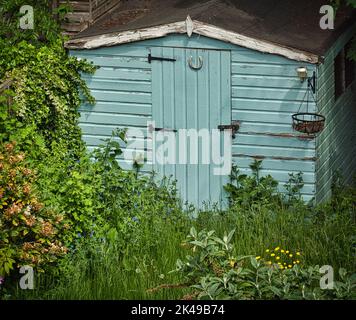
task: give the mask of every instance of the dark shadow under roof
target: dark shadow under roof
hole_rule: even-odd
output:
[[[322,16],[319,12],[322,5],[328,4],[328,0],[123,0],[114,10],[107,14],[86,30],[73,38],[81,38],[151,27],[185,20],[188,14],[193,19],[227,30],[235,32],[249,37],[308,52],[322,57],[340,35],[350,26],[356,22],[356,11],[346,7],[339,9],[335,22],[335,30],[322,30],[319,24]]]

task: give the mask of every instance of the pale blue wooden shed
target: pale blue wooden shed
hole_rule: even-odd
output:
[[[323,201],[330,196],[333,176],[339,171],[349,183],[356,172],[356,99],[355,66],[346,57],[347,46],[356,31],[355,11],[344,9],[339,10],[334,30],[323,30],[320,26],[320,8],[324,1],[252,1],[203,1],[163,0],[141,1],[131,0],[120,5],[91,27],[66,43],[72,55],[87,59],[100,67],[93,76],[84,76],[97,102],[94,106],[85,104],[81,108],[81,126],[84,139],[90,149],[94,148],[117,127],[143,129],[143,148],[148,159],[142,170],[153,171],[176,178],[182,199],[199,207],[206,203],[218,202],[224,197],[223,186],[228,180],[228,175],[214,175],[212,165],[202,164],[199,158],[198,164],[157,165],[152,163],[151,144],[146,123],[154,121],[157,127],[171,130],[213,128],[238,124],[238,129],[230,147],[232,160],[244,172],[249,172],[249,166],[253,159],[263,159],[263,175],[271,174],[278,182],[282,193],[291,173],[302,171],[305,184],[302,193],[305,200]],[[304,100],[308,84],[314,89],[316,102],[312,100],[308,106],[310,112],[321,114],[326,118],[324,127],[314,134],[297,131],[291,116],[305,107]],[[126,159],[119,159],[122,166],[129,169],[133,162]]]

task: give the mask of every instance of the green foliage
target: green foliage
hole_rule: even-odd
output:
[[[78,236],[86,238],[93,234],[97,238],[105,238],[109,235],[109,240],[124,247],[129,242],[134,242],[145,237],[146,232],[142,226],[155,223],[156,219],[164,218],[168,221],[178,221],[182,214],[179,199],[174,185],[164,180],[158,183],[153,175],[147,176],[138,175],[133,171],[125,171],[118,165],[117,157],[122,154],[121,148],[125,143],[125,130],[116,130],[110,139],[105,140],[103,145],[98,148],[91,154],[84,154],[76,161],[69,157],[65,158],[51,158],[51,167],[45,162],[38,165],[39,176],[38,183],[39,190],[43,190],[42,195],[46,206],[54,207],[70,219],[72,228],[67,234],[67,241],[74,241]],[[155,238],[147,237],[145,246],[149,247],[155,242]]]
[[[67,249],[62,245],[61,240],[65,226],[64,217],[55,211],[48,208],[44,208],[38,197],[34,184],[36,177],[33,170],[29,169],[26,163],[25,155],[15,151],[15,143],[8,143],[0,147],[0,276],[8,275],[15,269],[21,266],[28,265],[36,267],[41,272],[42,268],[66,253]]]
[[[285,188],[287,192],[286,196],[289,203],[290,202],[296,201],[298,202],[303,201],[302,198],[301,191],[304,187],[303,174],[304,173],[300,172],[296,174],[294,173],[290,173],[289,176],[289,180],[287,184],[285,184]]]
[[[81,102],[80,92],[91,102],[94,102],[84,81],[80,77],[81,72],[92,72],[96,69],[84,61],[79,61],[73,57],[68,57],[60,42],[48,47],[37,48],[23,41],[10,47],[8,41],[0,40],[0,77],[11,81],[10,90],[6,91],[7,99],[0,101],[0,114],[2,121],[6,122],[5,128],[1,130],[0,140],[4,142],[14,138],[23,147],[24,151],[34,152],[33,145],[40,147],[37,151],[39,156],[44,153],[43,146],[47,152],[59,153],[62,157],[69,151],[77,156],[82,151],[81,133],[78,123],[79,114],[78,109]],[[11,96],[11,103],[7,102]],[[22,129],[19,133],[17,128]]]
[[[356,284],[356,274],[351,276],[343,269],[339,269],[339,280],[335,284],[333,289],[325,290],[320,289],[320,279],[319,266],[304,268],[296,265],[292,268],[281,270],[277,264],[270,265],[254,257],[234,256],[232,242],[234,230],[222,238],[215,236],[215,231],[205,231],[197,232],[193,227],[185,243],[191,248],[192,254],[187,256],[185,261],[178,260],[176,270],[184,275],[185,282],[191,284],[191,288],[195,290],[195,295],[199,299],[236,299],[240,300],[273,299],[282,299],[295,300],[306,299],[310,300],[319,299],[347,299],[356,298],[355,292]]]
[[[278,182],[269,175],[264,177],[260,177],[260,171],[262,167],[262,161],[255,160],[250,166],[253,175],[240,174],[239,169],[234,165],[230,176],[231,182],[224,187],[229,195],[230,204],[233,206],[240,206],[245,208],[257,205],[273,206],[275,203],[280,201],[280,197],[277,193]]]
[[[63,13],[67,12],[66,6],[61,6],[53,12],[52,9],[52,1],[48,0],[0,0],[0,38],[6,38],[10,45],[13,45],[19,42],[24,41],[31,43],[37,46],[40,46],[55,42],[61,38],[60,31],[60,27],[54,17],[54,15],[58,15],[59,18],[63,18]],[[34,9],[34,29],[25,30],[19,29],[19,21],[21,17],[20,8],[25,5],[31,5]]]

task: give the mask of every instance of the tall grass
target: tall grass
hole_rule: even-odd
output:
[[[49,299],[180,299],[190,292],[189,288],[172,288],[169,284],[181,284],[181,280],[177,273],[169,273],[175,269],[175,261],[184,257],[188,253],[181,244],[192,225],[199,230],[203,229],[214,230],[219,236],[233,229],[236,230],[233,241],[236,255],[260,255],[268,248],[279,246],[292,250],[299,250],[303,253],[301,260],[304,265],[332,265],[336,270],[342,266],[352,272],[356,272],[355,243],[356,227],[354,217],[349,210],[340,210],[334,214],[329,206],[317,210],[303,205],[289,208],[278,207],[271,209],[258,205],[248,209],[235,208],[226,213],[216,212],[201,213],[197,220],[190,220],[183,215],[180,221],[170,221],[162,218],[138,227],[146,232],[142,239],[133,243],[128,242],[124,247],[87,240],[63,262],[59,278],[44,276],[39,278],[36,290],[29,295],[18,290],[18,298]],[[148,290],[163,285],[161,290]]]

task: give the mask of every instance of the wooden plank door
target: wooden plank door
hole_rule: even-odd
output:
[[[183,129],[210,130],[217,130],[219,125],[231,124],[231,57],[229,51],[194,49],[159,47],[152,47],[151,56],[166,59],[173,59],[177,61],[157,60],[152,60],[152,88],[153,118],[156,128],[164,128],[167,135],[171,135],[176,138],[176,142],[170,145],[170,149],[176,149],[176,162],[163,164],[162,162],[154,164],[154,170],[162,176],[171,176],[177,180],[177,186],[183,200],[201,209],[217,203],[221,206],[226,204],[226,198],[222,187],[228,182],[228,174],[218,176],[213,172],[216,167],[211,158],[212,154],[211,149],[214,142],[210,140],[210,163],[206,163],[203,152],[207,152],[202,141],[198,139],[198,162],[191,161],[191,150],[190,140],[182,147],[178,132]],[[178,159],[182,152],[182,148],[186,151],[188,160],[186,164]],[[227,136],[221,133],[219,138],[220,142],[221,154],[223,154],[224,144],[223,139]],[[201,69],[195,69],[190,66],[199,67],[201,63]],[[157,151],[157,143],[154,147]],[[231,143],[228,148],[232,148]]]

